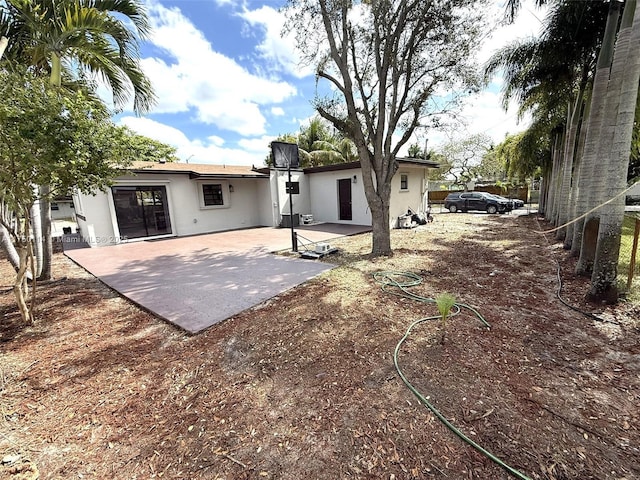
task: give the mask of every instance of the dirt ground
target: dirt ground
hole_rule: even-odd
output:
[[[192,337],[127,302],[59,254],[55,259],[55,274],[67,278],[41,287],[37,325],[21,329],[10,289],[11,271],[6,260],[0,265],[0,478],[197,479],[506,479],[515,477],[453,434],[405,386],[394,368],[393,351],[412,321],[436,314],[436,307],[383,291],[372,275],[382,270],[418,273],[424,282],[409,290],[428,299],[446,291],[477,309],[491,326],[489,330],[467,310],[447,321],[445,344],[440,344],[440,324],[433,320],[417,325],[399,351],[398,363],[407,379],[463,434],[529,479],[640,479],[640,307],[623,303],[607,310],[583,303],[587,280],[572,276],[573,260],[543,230],[550,227],[534,215],[440,214],[433,224],[410,230],[392,231],[394,257],[368,259],[371,237],[367,234],[331,242],[341,250],[325,259],[340,266],[303,285]],[[563,284],[562,297],[576,308],[597,313],[598,319],[569,309],[557,299],[559,264]]]

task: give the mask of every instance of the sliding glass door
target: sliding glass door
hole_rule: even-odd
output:
[[[132,238],[138,238],[169,234],[172,234],[165,186],[114,186],[112,190],[117,221],[121,237]]]

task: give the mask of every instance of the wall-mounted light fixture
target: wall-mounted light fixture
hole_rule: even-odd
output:
[[[353,175],[352,182],[352,183],[356,184],[357,182],[357,175]]]
[[[229,185],[229,192],[234,192],[234,188],[233,185]]]

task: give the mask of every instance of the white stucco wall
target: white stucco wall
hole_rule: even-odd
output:
[[[312,212],[316,221],[365,225],[372,225],[371,213],[365,196],[361,170],[357,169],[326,172],[317,172],[309,175]],[[424,180],[427,171],[426,167],[407,165],[402,165],[392,180],[390,204],[390,228],[396,228],[398,217],[407,213],[408,208],[417,213],[424,210],[424,191],[426,184]],[[339,179],[351,179],[352,193],[352,205],[353,221],[339,221],[338,188]],[[401,174],[407,174],[408,186],[407,190],[401,190]]]
[[[362,174],[360,169],[309,173],[309,183],[311,211],[314,217],[314,221],[351,224],[358,225],[371,225],[371,215],[365,195],[362,180]],[[338,180],[350,178],[352,190],[352,221],[339,220]],[[352,182],[355,175],[355,183]]]
[[[113,186],[162,186],[166,188],[171,226],[173,236],[180,236],[269,225],[269,204],[265,205],[265,195],[268,195],[269,183],[267,179],[238,178],[218,179],[191,179],[186,174],[138,174],[134,176],[124,176],[117,179]],[[78,221],[82,234],[91,246],[98,246],[118,243],[120,237],[111,190],[94,195],[78,195],[83,212],[78,212],[87,219]],[[222,184],[225,205],[220,207],[204,207],[201,202],[201,185],[208,183]]]
[[[80,232],[84,240],[92,247],[117,243],[111,220],[108,199],[106,192],[98,192],[94,195],[90,195],[79,193],[74,196],[74,201],[76,212],[76,218]]]
[[[272,170],[270,183],[271,189],[271,197],[270,197],[272,213],[272,226],[280,226],[282,219],[282,215],[290,215],[289,195],[286,191],[286,183],[289,179],[287,170]],[[311,204],[310,195],[309,176],[300,171],[291,171],[291,182],[299,182],[300,194],[292,194],[293,204],[293,213],[302,215],[311,213]]]
[[[398,217],[406,214],[409,208],[415,213],[422,212],[425,210],[424,199],[425,190],[427,186],[426,179],[427,169],[424,167],[404,165],[401,165],[392,180],[391,188],[390,211],[390,226],[396,229]],[[406,173],[408,181],[406,190],[401,190],[401,176]]]
[[[73,202],[68,200],[54,200],[52,203],[52,220],[67,219],[75,219],[75,211],[73,207]],[[57,210],[53,210],[53,204],[57,204]]]

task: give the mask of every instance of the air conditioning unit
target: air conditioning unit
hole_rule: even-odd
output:
[[[321,254],[329,252],[330,248],[330,245],[326,243],[317,243],[315,246],[315,252]]]

